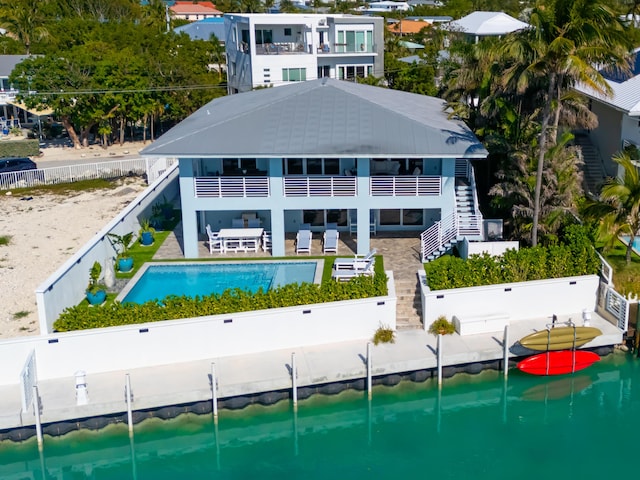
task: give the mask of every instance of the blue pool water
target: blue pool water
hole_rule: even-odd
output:
[[[292,283],[313,283],[317,266],[316,262],[219,263],[215,263],[150,265],[122,300],[123,303],[128,302],[141,304],[154,299],[160,300],[170,295],[195,297],[221,293],[228,289],[238,288],[255,292],[260,288],[266,291],[272,288]]]
[[[640,252],[640,238],[636,236],[634,239],[633,244],[633,248],[636,252]],[[628,236],[621,236],[622,241],[626,244],[630,243],[629,242],[630,237]]]
[[[638,475],[635,464],[636,440],[640,425],[640,360],[630,355],[615,354],[576,374],[550,378],[529,376],[513,369],[506,381],[499,372],[487,372],[476,376],[460,375],[445,381],[441,392],[432,380],[417,384],[404,382],[395,387],[375,387],[371,403],[364,392],[349,391],[330,397],[317,395],[300,402],[296,413],[287,400],[271,407],[252,406],[240,411],[221,410],[217,426],[210,415],[183,415],[171,421],[149,420],[134,426],[134,437],[130,441],[126,425],[118,424],[99,431],[82,431],[55,438],[44,436],[44,452],[41,458],[34,438],[22,443],[0,442],[0,477],[4,480],[40,479],[62,480],[293,479],[379,479],[544,480],[596,479]]]

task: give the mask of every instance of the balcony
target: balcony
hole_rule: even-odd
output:
[[[376,45],[366,45],[364,44],[356,45],[344,43],[337,43],[333,44],[325,43],[316,47],[318,55],[327,55],[331,54],[342,55],[367,54],[377,54]]]
[[[357,195],[356,177],[346,176],[313,176],[309,177],[284,177],[284,197],[352,197]]]
[[[275,55],[304,54],[310,54],[311,52],[309,47],[305,47],[304,43],[298,42],[282,42],[278,43],[256,44],[256,55]]]
[[[370,188],[371,196],[391,196],[395,197],[402,196],[440,196],[442,191],[441,184],[441,177],[437,176],[375,176],[370,178]]]
[[[242,198],[249,197],[270,197],[269,177],[197,177],[195,180],[195,194],[197,198],[227,198],[238,197]]]

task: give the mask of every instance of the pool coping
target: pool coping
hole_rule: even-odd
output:
[[[169,266],[190,265],[219,265],[240,264],[287,263],[316,263],[316,266],[313,284],[321,284],[322,280],[325,259],[305,259],[277,260],[273,260],[233,260],[216,262],[206,261],[185,261],[149,262],[145,262],[138,270],[134,276],[127,281],[127,283],[117,296],[115,301],[120,302],[128,295],[138,282],[144,273],[152,266],[160,266],[165,265]]]

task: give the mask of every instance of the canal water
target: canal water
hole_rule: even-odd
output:
[[[45,436],[44,451],[39,455],[35,438],[22,443],[0,442],[0,478],[4,480],[43,479],[157,480],[172,479],[277,479],[292,478],[315,479],[508,479],[532,479],[603,478],[633,473],[624,466],[634,455],[635,436],[640,430],[640,360],[617,352],[582,372],[562,377],[534,377],[512,370],[506,383],[500,372],[485,372],[476,376],[460,375],[446,380],[441,392],[432,381],[416,384],[407,382],[394,387],[375,387],[370,403],[365,393],[352,391],[333,396],[315,396],[300,403],[296,412],[288,401],[269,407],[253,406],[240,411],[221,411],[216,425],[210,416],[187,414],[170,421],[149,420],[137,425],[131,440],[125,425],[114,425],[99,431],[79,431],[57,438]]]

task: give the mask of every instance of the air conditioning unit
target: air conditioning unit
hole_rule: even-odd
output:
[[[324,26],[326,24],[326,20],[324,19],[320,19],[318,23],[320,26]]]

